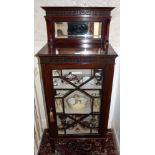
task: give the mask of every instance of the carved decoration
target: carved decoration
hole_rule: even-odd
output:
[[[76,10],[47,10],[47,15],[58,16],[81,16],[85,15],[92,16],[108,16],[110,15],[110,11],[97,10],[83,9],[80,9]]]

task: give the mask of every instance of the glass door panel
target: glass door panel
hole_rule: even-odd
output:
[[[53,82],[53,87],[55,91],[55,105],[56,109],[58,133],[59,135],[78,134],[98,134],[99,122],[100,111],[102,94],[102,85],[104,76],[103,75],[103,69],[64,69],[60,70],[52,70]]]

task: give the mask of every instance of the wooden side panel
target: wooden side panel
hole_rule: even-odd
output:
[[[106,65],[105,68],[105,72],[103,86],[104,84],[103,89],[103,96],[101,109],[102,109],[100,124],[101,124],[99,131],[100,131],[101,135],[105,135],[104,134],[107,130],[109,115],[110,106],[111,98],[112,89],[113,77],[114,69],[114,65]]]
[[[50,133],[52,137],[57,137],[56,119],[55,116],[55,110],[54,97],[53,99],[54,95],[53,89],[51,89],[53,84],[52,81],[53,83],[52,79],[52,75],[51,68],[50,69],[49,65],[42,64],[41,66],[42,72],[43,83],[44,87],[45,97],[46,106],[48,118],[48,122],[50,130]],[[50,115],[49,115],[51,111],[54,113],[54,120],[55,120],[52,124],[50,121]]]

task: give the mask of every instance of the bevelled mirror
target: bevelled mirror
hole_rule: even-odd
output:
[[[55,22],[55,38],[95,38],[93,39],[97,38],[101,38],[101,32],[102,22]]]

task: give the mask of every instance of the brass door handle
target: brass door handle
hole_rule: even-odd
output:
[[[49,114],[50,118],[50,122],[53,123],[54,121],[54,115],[52,111],[51,110]]]

